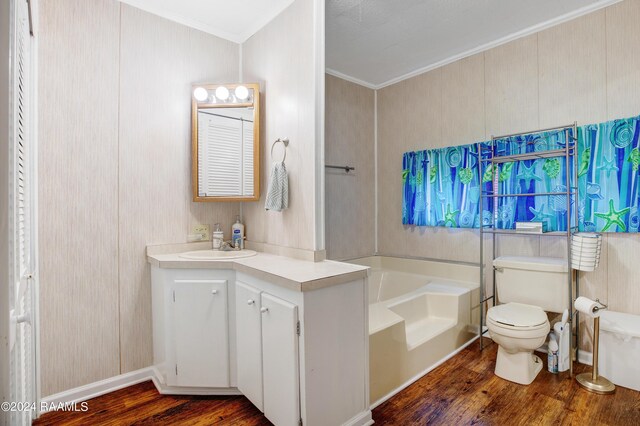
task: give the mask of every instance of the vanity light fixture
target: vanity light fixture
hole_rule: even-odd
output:
[[[249,91],[248,90],[245,86],[241,85],[240,85],[235,88],[235,95],[239,100],[243,100],[247,99],[249,95]]]
[[[228,89],[224,86],[220,86],[216,88],[215,92],[215,96],[219,99],[223,101],[228,99],[230,94]]]
[[[253,92],[249,90],[246,85],[230,85],[231,87],[222,85],[218,86],[212,85],[207,86],[193,86],[193,98],[200,104],[219,104],[224,105],[243,104],[251,101]]]
[[[206,100],[209,96],[208,92],[205,88],[201,87],[197,87],[194,91],[193,93],[194,97],[197,101],[202,102]]]

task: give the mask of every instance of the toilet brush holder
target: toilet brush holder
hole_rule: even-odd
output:
[[[582,387],[591,392],[599,394],[612,394],[615,390],[615,385],[607,379],[598,375],[598,362],[599,340],[599,330],[600,320],[599,316],[594,316],[594,330],[593,353],[593,367],[591,373],[582,373],[576,376],[576,380]],[[597,300],[596,301],[600,306],[595,306],[593,309],[593,314],[608,307]]]

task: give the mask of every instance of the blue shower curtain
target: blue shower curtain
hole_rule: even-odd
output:
[[[478,219],[478,206],[480,193],[478,171],[478,159],[477,144],[404,153],[403,162],[403,223],[424,226],[475,227]]]
[[[564,157],[529,160],[497,164],[497,179],[488,161],[491,142],[404,153],[403,159],[403,223],[408,225],[477,228],[482,220],[485,225],[495,224],[496,229],[514,229],[516,221],[536,221],[545,223],[548,231],[565,231],[567,224],[567,214],[571,215],[573,227],[574,209],[578,207],[579,229],[585,231],[614,232],[638,232],[638,206],[640,198],[640,144],[640,117],[578,127],[578,198],[570,196],[567,210],[566,175],[574,176],[573,161],[569,162],[568,170]],[[494,157],[565,148],[567,134],[572,138],[572,129],[510,137],[495,141]],[[494,189],[500,194],[521,194],[546,193],[550,195],[489,198],[483,197],[483,212],[479,212],[479,200],[482,193],[490,193]],[[570,188],[577,184],[571,179]],[[483,175],[479,175],[481,163]]]
[[[616,232],[626,232],[637,233],[639,228],[638,206],[640,199],[640,116],[610,121],[596,125],[587,125],[579,128],[580,160],[578,175],[579,185],[579,225],[581,231]]]

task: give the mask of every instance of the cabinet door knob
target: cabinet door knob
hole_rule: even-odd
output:
[[[247,302],[248,305],[252,305],[255,304],[255,301],[251,299],[250,298]]]
[[[267,307],[263,307],[260,309],[261,313],[265,313],[268,312],[268,308]]]
[[[214,289],[211,293],[214,295],[218,294],[218,290]]]

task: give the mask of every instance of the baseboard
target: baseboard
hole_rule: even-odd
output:
[[[241,395],[241,392],[236,388],[206,388],[184,387],[169,387],[161,382],[159,372],[153,367],[148,367],[142,369],[112,377],[104,380],[92,383],[51,395],[41,399],[42,413],[49,411],[52,407],[65,406],[69,406],[137,384],[147,381],[152,381],[159,393],[171,395],[173,394],[186,395]]]
[[[345,426],[365,426],[372,425],[374,422],[372,418],[372,414],[371,410],[367,410],[360,413],[349,420],[342,425]]]
[[[577,362],[587,365],[591,366],[593,362],[593,356],[591,352],[588,352],[583,350],[579,350],[578,353],[578,357]],[[540,347],[535,350],[536,352],[540,352],[546,354],[548,353],[547,344],[547,342]]]
[[[81,402],[127,387],[150,380],[154,379],[153,367],[149,367],[123,374],[68,390],[42,398],[42,408],[48,408],[68,404],[72,404]],[[41,412],[49,411],[46,409]]]
[[[583,364],[591,366],[593,363],[593,353],[582,350],[578,350],[578,362],[582,363]]]
[[[160,394],[169,395],[199,395],[203,396],[224,395],[243,395],[237,388],[206,388],[198,387],[176,386],[168,386],[160,380],[161,374],[154,367],[153,371],[154,373],[152,379],[153,383]]]
[[[392,391],[371,404],[370,408],[372,410],[400,392],[431,371],[438,367],[459,353],[478,339],[478,336],[475,336],[463,345],[451,353],[441,359],[435,363],[413,377]]]

